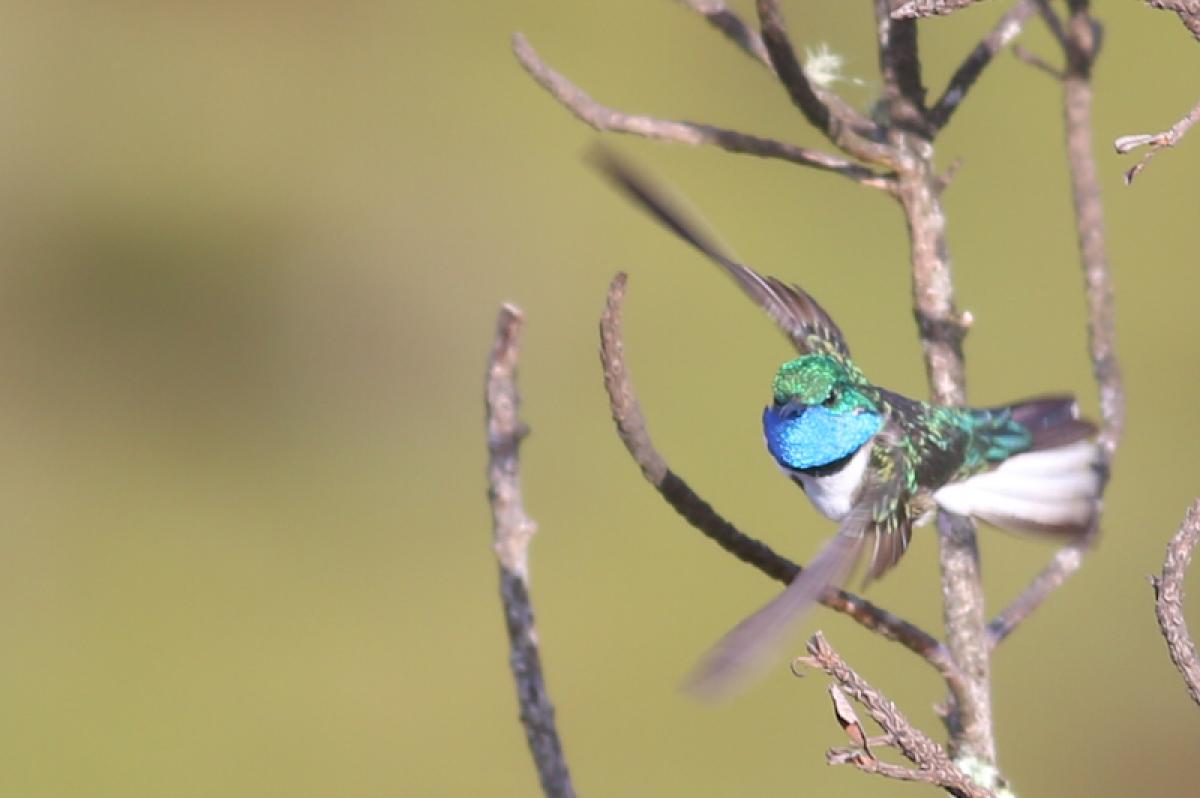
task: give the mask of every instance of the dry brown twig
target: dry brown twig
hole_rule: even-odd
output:
[[[836,719],[851,739],[852,747],[828,750],[827,761],[831,764],[850,764],[863,771],[901,780],[933,784],[965,798],[991,798],[993,792],[978,785],[953,762],[945,749],[911,724],[895,704],[873,687],[845,662],[829,644],[821,633],[817,633],[807,643],[808,656],[799,658],[794,662],[821,670],[837,682],[831,689]],[[879,760],[870,749],[871,744],[895,747],[902,755],[915,765],[916,769],[902,767]],[[869,739],[846,697],[860,704],[886,734],[881,738]]]
[[[915,19],[933,16],[944,16],[971,5],[981,0],[910,0],[897,6],[891,13],[893,19]]]
[[[1162,149],[1174,147],[1200,118],[1200,102],[1198,102],[1185,116],[1168,129],[1155,134],[1135,134],[1119,137],[1114,142],[1114,149],[1122,155],[1144,146],[1149,146],[1149,151],[1132,167],[1125,173],[1125,181],[1127,185],[1143,170],[1151,159]]]
[[[1147,5],[1157,9],[1175,12],[1183,24],[1192,34],[1194,38],[1200,41],[1200,0],[1146,0]]]
[[[1191,505],[1179,530],[1168,545],[1161,576],[1151,580],[1156,596],[1155,610],[1162,633],[1167,643],[1170,657],[1182,676],[1186,687],[1194,702],[1200,705],[1200,660],[1188,629],[1183,609],[1183,581],[1197,544],[1200,540],[1200,498]]]
[[[1029,52],[1016,52],[1020,58],[1062,82],[1066,154],[1070,178],[1088,321],[1088,349],[1099,394],[1101,417],[1099,440],[1104,468],[1109,470],[1124,429],[1125,402],[1123,380],[1116,349],[1115,290],[1105,242],[1105,226],[1098,172],[1092,144],[1092,102],[1091,71],[1100,51],[1101,27],[1091,16],[1088,0],[1068,0],[1068,19],[1062,20],[1046,0],[1036,2],[1043,22],[1062,49],[1066,66],[1060,71]],[[1088,546],[1073,545],[1062,548],[1016,599],[989,623],[989,633],[993,647],[1003,640],[1081,567]]]
[[[515,380],[523,315],[517,307],[507,304],[500,309],[493,347],[488,362],[485,384],[486,423],[489,458],[489,500],[493,517],[493,545],[500,569],[500,591],[510,644],[510,663],[515,680],[521,719],[545,796],[552,798],[573,798],[575,794],[555,722],[554,710],[542,673],[535,622],[528,587],[528,547],[537,527],[524,510],[520,485],[518,448],[528,430],[519,417],[519,396]]]
[[[513,36],[513,50],[522,65],[536,81],[582,121],[598,130],[631,134],[647,138],[692,145],[712,145],[731,152],[785,160],[793,163],[839,174],[861,184],[891,192],[891,178],[838,156],[785,142],[713,126],[624,113],[598,103],[585,92],[545,64],[525,37],[518,33]]]
[[[1200,119],[1200,101],[1190,111],[1171,127],[1161,132],[1150,134],[1135,134],[1118,137],[1114,142],[1114,148],[1120,154],[1126,154],[1144,146],[1150,147],[1148,152],[1132,167],[1125,174],[1125,182],[1128,186],[1156,154],[1163,149],[1174,147]],[[1147,5],[1157,9],[1173,11],[1197,41],[1200,41],[1200,0],[1147,0]]]

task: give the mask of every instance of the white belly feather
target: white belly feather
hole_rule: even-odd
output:
[[[859,490],[867,466],[872,445],[868,444],[861,447],[838,472],[822,476],[797,472],[789,472],[800,481],[808,498],[821,513],[831,520],[840,521],[848,515]]]

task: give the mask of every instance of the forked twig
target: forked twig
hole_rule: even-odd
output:
[[[518,417],[519,396],[515,380],[523,315],[517,307],[507,304],[501,307],[493,346],[488,362],[485,386],[486,421],[488,448],[489,500],[493,517],[493,545],[500,569],[500,590],[510,644],[510,663],[514,677],[521,719],[544,793],[551,798],[573,798],[575,794],[555,723],[554,710],[543,677],[535,622],[528,587],[528,547],[537,526],[525,513],[520,486],[518,452],[520,441],[528,431]]]
[[[943,93],[928,113],[930,123],[937,129],[944,128],[952,115],[960,106],[967,93],[993,58],[1019,35],[1025,23],[1037,9],[1033,0],[1022,0],[1001,16],[990,32],[973,49],[953,75]]]
[[[758,32],[748,26],[736,13],[731,10],[720,0],[680,0],[689,8],[705,17],[709,24],[721,32],[741,49],[770,69],[774,69],[769,55]]]
[[[1101,467],[1108,472],[1123,432],[1125,405],[1123,378],[1117,356],[1114,287],[1105,240],[1105,226],[1098,171],[1092,146],[1092,92],[1090,74],[1100,47],[1100,27],[1090,15],[1087,0],[1069,0],[1070,17],[1064,22],[1045,0],[1038,0],[1039,13],[1053,36],[1063,47],[1066,67],[1062,74],[1065,140],[1081,264],[1084,277],[1088,332],[1088,350],[1099,395],[1101,416],[1098,440],[1102,458]],[[989,638],[995,647],[1081,567],[1087,544],[1063,547],[1022,593],[989,624]]]
[[[1156,597],[1155,610],[1162,633],[1167,643],[1171,659],[1183,677],[1185,685],[1194,702],[1200,705],[1200,660],[1189,632],[1183,610],[1183,580],[1200,536],[1200,498],[1193,502],[1180,528],[1168,546],[1161,577],[1151,579]]]
[[[844,729],[850,725],[851,739],[856,745],[849,749],[831,749],[826,756],[830,764],[851,764],[861,770],[903,780],[934,784],[965,798],[992,798],[993,793],[977,784],[954,764],[944,748],[911,724],[895,704],[874,688],[843,660],[820,633],[816,633],[808,642],[808,657],[798,658],[797,662],[819,669],[835,680],[843,693],[861,705],[886,734],[882,742],[898,749],[903,756],[916,765],[916,769],[905,768],[880,761],[872,754],[859,724],[838,693],[834,693],[835,712]]]
[[[1200,101],[1185,116],[1168,129],[1154,134],[1138,134],[1122,136],[1115,140],[1114,147],[1118,153],[1125,154],[1143,146],[1149,146],[1149,150],[1125,175],[1125,184],[1130,184],[1133,180],[1145,167],[1153,156],[1163,149],[1174,147],[1200,118]]]
[[[707,125],[624,113],[600,104],[562,75],[543,62],[525,37],[518,33],[512,39],[514,53],[527,72],[560,103],[582,121],[597,130],[626,133],[648,138],[692,145],[713,145],[727,151],[767,158],[775,158],[841,175],[861,184],[890,192],[893,186],[889,177],[839,156],[772,139]]]

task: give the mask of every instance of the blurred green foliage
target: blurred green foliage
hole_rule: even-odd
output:
[[[509,32],[522,29],[550,62],[610,104],[819,144],[766,75],[677,4],[610,0],[602,3],[9,3],[0,35],[0,398],[2,530],[0,793],[43,796],[530,795],[536,790],[510,686],[484,497],[481,379],[497,306],[515,300],[528,314],[521,382],[532,435],[523,451],[527,505],[542,526],[533,551],[534,588],[547,669],[580,792],[600,795],[898,794],[909,789],[823,765],[822,749],[841,743],[821,681],[779,674],[728,706],[698,706],[675,690],[696,655],[775,588],[702,542],[644,484],[613,434],[598,376],[595,325],[609,276],[629,270],[628,353],[657,442],[679,470],[728,516],[800,559],[831,531],[761,452],[758,413],[785,346],[769,324],[714,271],[626,206],[579,161],[594,136],[534,87],[508,52]],[[1129,426],[1109,494],[1105,538],[1082,572],[999,651],[994,674],[1001,762],[1020,793],[1104,796],[1180,793],[1200,723],[1164,653],[1145,581],[1200,483],[1195,245],[1200,138],[1161,155],[1130,189],[1109,144],[1117,135],[1166,128],[1195,100],[1198,50],[1174,17],[1128,3],[1100,6],[1109,33],[1096,75],[1096,130],[1129,393]],[[982,405],[1049,390],[1075,390],[1094,413],[1056,84],[1004,54],[983,78],[938,145],[942,162],[965,161],[946,199],[960,305],[977,318],[967,344],[971,397]],[[807,286],[837,318],[871,377],[897,390],[924,396],[901,217],[889,199],[836,178],[775,163],[642,141],[619,146],[685,191],[747,262]],[[812,619],[853,663],[931,732],[940,685],[908,655],[825,613]],[[797,42],[832,45],[867,84],[845,90],[864,107],[873,99],[872,25],[866,5],[788,4]],[[938,629],[935,546],[920,532],[911,556],[870,597]],[[988,4],[921,26],[926,82],[934,91],[1002,9]],[[1014,594],[1051,553],[1044,545],[983,530],[985,576],[993,607]],[[1025,43],[1054,60],[1053,46],[1034,23]]]

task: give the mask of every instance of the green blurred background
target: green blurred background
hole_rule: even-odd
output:
[[[0,794],[13,796],[530,795],[537,791],[511,693],[485,498],[481,376],[499,302],[517,301],[529,316],[520,374],[532,436],[522,451],[527,507],[540,523],[532,569],[546,666],[578,788],[586,795],[928,794],[823,764],[824,747],[842,744],[821,679],[776,675],[725,706],[699,706],[676,689],[696,655],[776,588],[701,540],[645,485],[613,433],[600,383],[595,326],[610,275],[631,272],[626,329],[631,363],[656,441],[678,470],[730,517],[799,559],[832,531],[762,452],[758,416],[774,369],[789,351],[772,327],[713,270],[618,199],[579,159],[597,137],[538,90],[510,56],[509,33],[522,29],[550,62],[609,104],[818,144],[768,75],[671,1],[409,3],[7,3],[0,33],[0,489],[2,493]],[[1200,133],[1160,157],[1127,189],[1112,138],[1167,127],[1195,101],[1200,50],[1173,16],[1127,1],[1100,6],[1109,33],[1096,77],[1096,135],[1116,280],[1130,419],[1108,499],[1104,539],[1083,570],[997,653],[994,682],[1001,763],[1022,796],[1185,793],[1200,726],[1156,630],[1147,579],[1200,483],[1195,228],[1200,202]],[[1049,390],[1075,390],[1094,413],[1056,84],[1005,54],[989,72],[939,142],[940,163],[965,162],[946,199],[959,302],[977,318],[967,344],[971,399],[985,405]],[[926,395],[912,319],[904,224],[892,201],[834,176],[717,152],[622,139],[616,146],[683,190],[746,261],[807,286],[838,319],[871,377],[900,391]],[[809,621],[930,732],[940,683],[908,654],[823,611]],[[869,4],[786,4],[799,45],[829,43],[868,84],[845,92],[864,107],[875,90]],[[870,591],[874,600],[939,629],[935,547],[926,529],[902,567]],[[926,81],[932,92],[1004,8],[995,2],[921,25]],[[1046,545],[982,530],[988,597],[999,608],[1052,553]],[[1026,45],[1057,61],[1047,36],[1033,23]]]

